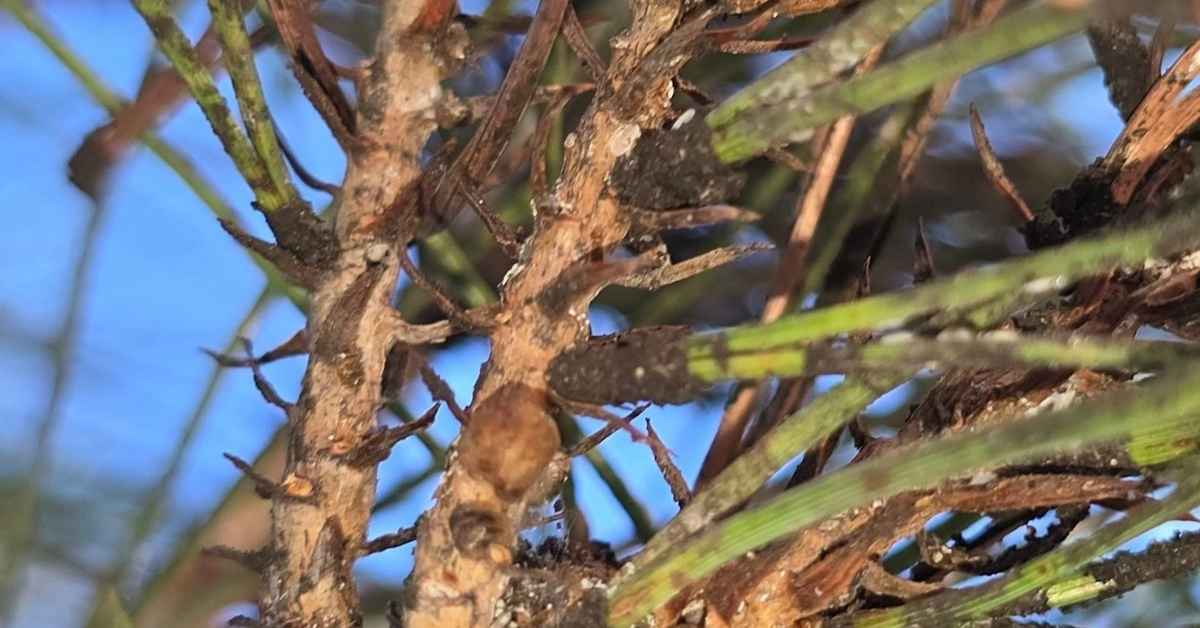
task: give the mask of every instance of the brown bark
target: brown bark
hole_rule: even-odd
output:
[[[564,171],[549,198],[536,198],[535,227],[514,270],[502,287],[502,308],[489,335],[493,350],[477,384],[474,402],[457,451],[435,495],[435,505],[423,516],[415,554],[416,563],[406,591],[405,625],[415,628],[490,625],[494,605],[505,589],[520,521],[527,508],[545,498],[545,490],[561,479],[566,458],[559,452],[559,436],[546,403],[546,369],[555,355],[588,338],[587,307],[612,273],[593,258],[621,244],[632,219],[616,200],[605,194],[606,179],[616,160],[632,149],[643,129],[656,128],[669,111],[670,78],[686,60],[691,42],[707,20],[701,17],[676,29],[682,8],[675,2],[637,2],[631,29],[617,38],[607,80],[573,134],[567,138]]]
[[[308,331],[310,360],[299,399],[290,412],[291,436],[283,482],[273,498],[271,555],[260,605],[263,624],[274,627],[344,627],[361,625],[358,596],[350,572],[355,559],[361,554],[375,492],[376,466],[351,464],[360,448],[373,442],[386,354],[398,338],[399,327],[390,302],[399,272],[399,256],[418,220],[412,192],[420,175],[419,153],[434,127],[434,109],[441,98],[447,51],[451,53],[462,30],[434,35],[408,30],[424,3],[402,0],[386,3],[375,59],[365,72],[359,92],[358,139],[350,155],[334,223],[337,251],[312,294]]]
[[[391,305],[398,274],[405,269],[422,289],[433,289],[406,260],[405,246],[437,218],[421,214],[423,197],[441,211],[460,193],[469,197],[502,245],[517,242],[474,196],[493,169],[535,90],[533,83],[565,18],[568,39],[596,76],[597,92],[574,132],[565,139],[564,170],[551,191],[543,168],[533,168],[535,224],[487,317],[463,315],[444,294],[435,299],[454,323],[486,332],[493,347],[468,412],[454,412],[464,424],[432,506],[416,527],[415,567],[405,591],[403,625],[416,628],[492,625],[498,600],[522,589],[511,585],[516,541],[529,508],[540,505],[565,475],[569,458],[562,450],[547,373],[557,357],[589,339],[588,307],[601,289],[614,282],[656,287],[666,275],[631,276],[665,260],[651,253],[625,263],[604,259],[636,230],[652,235],[648,213],[610,195],[615,166],[647,132],[660,132],[669,115],[675,74],[704,43],[697,41],[716,10],[685,0],[634,0],[632,27],[612,41],[613,57],[606,71],[567,2],[545,1],[526,39],[530,53],[519,57],[472,140],[454,161],[422,173],[420,153],[445,111],[441,84],[465,57],[465,35],[448,0],[394,0],[383,4],[383,21],[373,62],[359,75],[358,109],[352,116],[337,84],[339,69],[325,58],[299,1],[270,0],[280,32],[308,94],[349,153],[348,168],[337,202],[331,238],[282,238],[292,226],[301,235],[323,234],[319,222],[286,225],[280,212],[268,216],[279,246],[232,233],[312,291],[309,321],[302,339],[311,358],[296,404],[280,401],[255,369],[256,385],[288,414],[291,432],[282,479],[277,483],[234,458],[272,503],[271,542],[258,552],[225,552],[266,572],[260,608],[264,626],[341,628],[363,625],[351,568],[361,555],[412,539],[411,530],[368,545],[365,532],[375,496],[376,464],[400,435],[376,426],[388,354],[396,348],[445,338],[451,323],[411,329]],[[1101,474],[1124,469],[1115,458],[1094,475],[1055,474],[1053,483],[1023,469],[950,483],[935,490],[911,492],[841,514],[731,565],[657,612],[663,624],[688,616],[700,599],[713,626],[796,622],[846,608],[865,591],[903,599],[937,590],[941,585],[901,580],[884,572],[876,559],[899,539],[917,533],[933,515],[948,510],[978,512],[1141,498],[1143,488]],[[1073,396],[1116,383],[1091,374],[970,371],[948,375],[895,440],[875,441],[862,432],[860,459],[948,430],[973,427],[1046,399],[1066,380]],[[1103,278],[1083,285],[1077,294],[1096,296],[1045,327],[1091,328],[1120,336],[1154,308],[1179,307],[1196,292],[1198,271],[1190,267],[1172,283],[1148,281],[1124,290]],[[1111,192],[1121,200],[1130,200],[1167,146],[1195,121],[1200,101],[1190,99],[1184,112],[1157,137],[1123,135],[1114,172],[1127,174]],[[845,119],[823,163],[792,244],[806,245],[850,134]],[[953,86],[942,86],[930,99],[929,113],[900,153],[898,196],[922,149],[925,135]],[[681,506],[692,496],[661,442],[649,441]],[[588,612],[602,620],[604,600],[579,578],[567,599],[591,598]],[[745,394],[739,407],[746,411],[718,455],[735,457],[753,395]],[[794,14],[830,8],[837,0],[781,2],[779,11]],[[551,127],[543,122],[531,143],[538,159]],[[1151,107],[1161,97],[1140,108],[1134,120],[1162,123]],[[792,287],[783,286],[765,317],[777,316]],[[647,163],[624,159],[633,179],[644,178]],[[434,396],[451,397],[430,372]],[[764,4],[753,0],[733,7],[754,9]],[[546,118],[568,98],[559,94]],[[971,396],[983,383],[996,390]]]
[[[777,624],[789,625],[812,616],[841,610],[865,591],[898,597],[895,591],[869,587],[864,582],[871,570],[879,569],[878,560],[896,542],[920,532],[929,520],[941,512],[990,512],[1058,506],[1143,494],[1144,486],[1116,478],[1062,475],[1052,477],[1034,475],[1013,477],[976,485],[966,482],[931,492],[908,494],[856,510],[802,533],[794,542],[770,548],[757,555],[731,565],[713,579],[708,613],[716,613],[733,625],[762,626]],[[926,584],[926,594],[943,587]]]

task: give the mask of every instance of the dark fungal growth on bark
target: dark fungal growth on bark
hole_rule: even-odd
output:
[[[688,370],[686,341],[689,331],[684,325],[638,329],[595,338],[584,345],[563,353],[554,360],[549,369],[550,384],[559,395],[573,400],[601,404],[641,401],[674,404],[685,403],[698,397],[708,385],[692,377]]]
[[[644,131],[634,149],[616,164],[610,176],[612,187],[622,202],[644,209],[668,209],[715,204],[729,201],[740,194],[746,180],[745,174],[721,162],[714,153],[711,144],[711,130],[704,122],[703,112],[690,110],[677,119],[678,128]]]

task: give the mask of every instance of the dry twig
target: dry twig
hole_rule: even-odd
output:
[[[996,155],[987,136],[983,123],[976,108],[972,102],[969,109],[970,125],[976,148],[984,166],[984,171],[989,181],[1004,197],[1013,207],[1022,221],[1028,222],[1034,219],[1034,214],[1007,175],[1002,164]]]
[[[651,450],[654,460],[671,491],[673,498],[682,509],[691,499],[692,493],[679,469],[672,459],[670,451],[661,440],[653,429],[650,420],[646,419],[647,437],[647,443]]]

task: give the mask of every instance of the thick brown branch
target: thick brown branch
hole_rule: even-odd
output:
[[[336,223],[317,231],[298,224],[298,232],[321,235],[311,243],[324,258],[323,271],[311,292],[308,325],[310,356],[294,415],[283,482],[272,501],[272,550],[278,557],[268,568],[259,604],[263,625],[350,628],[361,625],[362,618],[351,569],[362,554],[370,513],[375,500],[376,463],[403,431],[378,429],[377,413],[381,405],[386,355],[399,342],[445,339],[448,325],[416,326],[405,324],[391,305],[400,270],[400,255],[419,225],[415,195],[421,171],[419,156],[436,123],[434,114],[442,97],[442,81],[455,60],[439,58],[465,46],[463,27],[451,23],[441,32],[412,32],[410,28],[425,4],[418,0],[398,0],[383,4],[376,52],[360,78],[357,113],[348,114],[336,100],[334,69],[323,63],[305,15],[291,12],[299,3],[272,0],[281,27],[290,28],[297,72],[317,104],[328,98],[331,107],[317,106],[335,129],[353,119],[356,125],[338,133],[350,153],[341,195],[335,201]],[[356,141],[345,141],[353,130]]]
[[[624,44],[615,48],[604,86],[565,145],[564,169],[548,199],[538,199],[534,232],[524,246],[522,258],[503,283],[498,325],[489,330],[492,352],[478,383],[469,422],[460,438],[457,465],[450,466],[420,527],[414,571],[407,587],[405,622],[411,628],[488,625],[494,618],[494,605],[508,582],[517,529],[529,506],[540,503],[561,478],[569,459],[561,454],[546,382],[546,369],[555,355],[588,337],[587,309],[600,287],[637,268],[640,262],[606,262],[604,257],[624,240],[630,223],[617,202],[604,192],[614,161],[630,150],[643,130],[660,126],[670,110],[670,90],[675,73],[689,58],[689,45],[707,22],[706,16],[684,24],[679,38],[672,34],[683,8],[676,2],[635,2],[630,30],[621,36]],[[490,167],[480,156],[471,162]],[[454,564],[453,574],[444,566]]]

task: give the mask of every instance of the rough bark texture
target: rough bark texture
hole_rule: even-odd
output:
[[[707,611],[732,625],[760,626],[793,624],[805,618],[814,625],[820,622],[813,615],[840,610],[858,598],[872,594],[906,598],[900,589],[905,584],[925,587],[924,594],[939,590],[941,585],[911,582],[892,576],[892,582],[866,582],[869,571],[878,567],[876,560],[898,541],[919,532],[931,518],[944,511],[985,512],[1041,508],[1142,494],[1137,483],[1108,478],[1063,475],[1050,482],[1043,476],[1010,477],[990,484],[971,485],[968,481],[931,492],[905,495],[846,513],[800,535],[794,542],[775,546],[725,567],[707,593]]]
[[[684,52],[692,35],[686,25],[669,38],[682,10],[675,2],[636,3],[631,29],[617,38],[607,80],[577,129],[567,138],[563,173],[549,198],[536,198],[535,229],[502,290],[502,309],[490,334],[492,353],[476,385],[475,400],[457,452],[435,495],[435,504],[422,519],[415,555],[415,568],[406,590],[405,625],[415,628],[488,625],[507,583],[519,524],[527,508],[545,498],[545,489],[560,479],[559,435],[543,396],[547,386],[547,368],[555,356],[588,338],[587,307],[603,284],[588,280],[589,270],[600,270],[603,253],[620,244],[629,228],[630,217],[613,198],[605,195],[606,180],[616,160],[631,150],[644,128],[656,128],[669,111],[670,77],[687,58]],[[514,451],[521,464],[499,465],[478,458],[499,451]],[[547,469],[536,482],[529,475],[533,469]],[[495,397],[515,401],[497,404]]]
[[[337,255],[313,292],[308,323],[310,359],[299,400],[289,413],[292,429],[284,478],[273,499],[272,554],[261,604],[262,622],[270,627],[344,627],[361,625],[358,597],[349,570],[361,552],[376,487],[376,466],[348,464],[349,456],[366,443],[376,426],[385,358],[396,337],[391,299],[399,271],[398,256],[416,222],[415,203],[406,200],[420,175],[419,153],[434,127],[433,110],[441,96],[441,57],[454,43],[452,36],[433,37],[407,31],[423,3],[405,0],[387,3],[375,61],[367,68],[360,87],[359,142],[350,156],[341,199],[334,220]]]
[[[268,0],[282,42],[303,89],[349,156],[347,170],[327,224],[291,194],[264,212],[277,242],[260,241],[226,221],[229,233],[310,292],[308,328],[293,341],[310,355],[299,400],[288,405],[264,381],[253,357],[248,360],[261,393],[289,415],[286,460],[278,482],[229,455],[271,502],[270,542],[260,551],[215,550],[265,573],[259,620],[264,627],[350,628],[364,625],[351,569],[359,556],[413,540],[413,528],[368,544],[365,533],[375,499],[376,465],[404,432],[377,426],[389,358],[464,330],[488,335],[492,348],[465,413],[433,371],[421,370],[433,395],[447,401],[463,425],[430,508],[415,527],[415,566],[393,619],[410,628],[516,625],[598,626],[622,620],[620,595],[610,616],[606,592],[672,546],[750,501],[752,492],[799,451],[746,450],[801,401],[809,385],[780,387],[776,416],[747,433],[750,404],[726,444],[709,452],[755,466],[742,478],[762,475],[727,499],[711,486],[694,496],[650,426],[647,440],[680,506],[720,502],[720,508],[684,510],[620,575],[613,554],[591,543],[579,512],[559,549],[522,547],[517,538],[529,512],[548,499],[570,467],[556,418],[573,407],[630,400],[686,402],[730,369],[698,370],[686,328],[644,328],[591,340],[587,310],[602,288],[615,283],[657,289],[686,264],[670,264],[661,231],[745,216],[726,202],[741,192],[746,173],[719,161],[706,117],[693,111],[675,117],[671,103],[680,68],[705,46],[767,44],[750,38],[777,18],[859,4],[840,0],[733,0],[722,5],[688,0],[631,0],[631,27],[611,40],[612,58],[606,70],[568,0],[545,0],[529,23],[523,46],[470,142],[453,160],[446,149],[422,169],[422,150],[459,103],[442,88],[467,58],[468,39],[454,0],[385,0],[375,53],[366,67],[347,72],[325,57],[305,0]],[[952,572],[996,573],[1058,546],[1095,502],[1120,507],[1149,498],[1156,469],[1110,443],[875,499],[733,559],[700,581],[673,579],[652,615],[658,625],[818,625],[860,607],[892,604],[945,590]],[[1192,164],[1183,146],[1200,117],[1200,96],[1180,91],[1200,73],[1200,43],[1194,43],[1161,81],[1134,73],[1156,56],[1100,55],[1129,125],[1106,159],[1089,168],[1035,216],[1021,203],[1030,248],[1061,244],[1105,227],[1161,210]],[[802,483],[821,473],[847,422],[857,450],[853,464],[952,433],[1024,417],[1128,385],[1127,373],[1063,369],[951,368],[925,396],[893,438],[876,438],[845,408],[859,408],[909,376],[852,371],[867,364],[857,344],[882,340],[862,328],[845,348],[815,343],[807,352],[812,376],[837,370],[852,376],[828,407],[838,424],[825,427],[790,484]],[[1083,280],[1068,294],[980,324],[1006,332],[1068,332],[1126,338],[1148,323],[1196,340],[1200,257],[1195,255]],[[560,37],[582,57],[596,83],[591,103],[563,142],[563,171],[550,191],[543,158],[553,121],[568,97],[593,87],[555,89],[530,142],[533,229],[526,239],[488,212],[482,197],[537,88],[553,43]],[[500,284],[500,303],[464,313],[406,260],[406,245],[447,222],[467,199],[515,263]],[[905,193],[931,130],[954,86],[950,81],[894,119],[908,125],[908,139],[881,152],[877,191],[888,209]],[[957,540],[953,548],[923,532],[932,517],[947,511],[996,515],[986,535],[1001,537],[1052,508],[1062,523],[1042,538],[995,557]],[[829,82],[871,48],[878,54],[895,30],[931,3],[878,3],[884,9],[853,43],[826,46]],[[418,329],[402,320],[392,302],[402,269],[451,319]],[[922,550],[905,579],[887,572],[880,556],[913,535]],[[776,305],[827,284],[830,262],[805,254],[806,286],[780,288]],[[1092,30],[1103,51],[1141,50],[1131,26],[1114,22]],[[954,2],[953,24],[990,22],[1004,1]],[[822,184],[811,186],[814,212],[826,203],[839,161],[827,151]],[[161,8],[152,30],[190,45]],[[823,233],[808,210],[799,214],[806,248]],[[1004,193],[1021,200],[989,149],[983,151]],[[753,11],[741,24],[704,32],[711,18]],[[874,234],[850,257],[868,259],[883,226],[866,225]],[[405,375],[423,368],[417,353],[389,365]],[[223,111],[221,139],[242,138],[233,116]],[[356,110],[338,85],[349,74],[357,79]],[[951,330],[940,314],[922,322],[920,333]],[[712,361],[728,361],[726,340],[713,336]],[[854,215],[826,230],[846,243]],[[624,243],[638,258],[614,262],[608,255]],[[225,107],[209,80],[210,110]],[[788,98],[791,108],[812,107],[811,98]],[[746,121],[747,128],[774,124],[760,115]],[[837,144],[838,155],[850,139],[848,121]],[[246,175],[256,191],[272,182]],[[615,418],[607,433],[633,427]],[[869,265],[857,294],[869,293]],[[925,271],[935,272],[926,242]],[[405,429],[422,429],[433,412]],[[825,289],[825,303],[844,291]],[[954,354],[926,353],[917,362]]]

